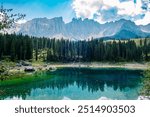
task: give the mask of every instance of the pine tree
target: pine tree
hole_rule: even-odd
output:
[[[10,51],[11,54],[11,60],[14,61],[15,59],[15,41],[13,40],[11,44],[11,50],[10,48],[11,52]]]

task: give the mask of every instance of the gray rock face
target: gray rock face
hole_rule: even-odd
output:
[[[70,22],[65,24],[62,17],[57,17],[52,19],[42,18],[36,18],[25,23],[21,25],[19,30],[16,32],[19,33],[26,34],[32,36],[40,37],[59,38],[65,38],[77,40],[88,39],[93,37],[94,38],[101,38],[106,37],[110,38],[123,39],[133,38],[140,37],[145,37],[150,36],[150,26],[138,26],[134,23],[129,20],[122,19],[118,21],[106,23],[104,24],[100,24],[97,22],[93,20],[85,19],[84,20],[80,19],[75,19],[75,18]]]
[[[23,24],[20,29],[19,32],[19,33],[26,34],[33,36],[41,37],[46,36],[44,37],[49,37],[59,34],[63,33],[64,35],[65,33],[65,24],[62,19],[61,17],[59,18],[48,19],[46,18],[37,18],[27,22],[28,23]]]
[[[68,35],[70,38],[81,39],[88,39],[88,38],[101,36],[100,31],[101,33],[100,29],[101,31],[101,25],[99,23],[92,20],[86,19],[82,21],[81,19],[73,19],[72,22],[71,22],[67,24],[66,25],[66,29],[68,33]]]

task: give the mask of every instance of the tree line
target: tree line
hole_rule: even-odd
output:
[[[138,44],[137,44],[135,40],[119,40],[105,41],[100,39],[96,39],[80,41],[74,41],[63,39],[55,39],[44,38],[30,37],[26,35],[24,36],[20,34],[21,35],[11,34],[0,34],[0,60],[7,59],[5,58],[12,60],[10,61],[25,60],[32,60],[34,59],[38,61],[41,57],[43,61],[54,62],[75,62],[82,61],[86,62],[99,61],[108,61],[112,62],[119,61],[149,61],[150,59],[149,55],[150,53],[150,43],[148,39],[141,39]]]
[[[3,35],[4,34],[0,34],[0,60],[7,59],[9,59],[13,61],[18,60],[27,60],[32,59],[33,47],[32,41],[30,37],[29,36],[25,36],[12,34],[11,35],[7,34]]]

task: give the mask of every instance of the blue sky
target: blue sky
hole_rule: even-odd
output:
[[[65,22],[67,22],[71,21],[73,17],[80,18],[84,19],[85,18],[93,19],[101,23],[104,23],[121,19],[123,18],[128,19],[133,21],[137,24],[142,24],[146,25],[146,24],[150,23],[150,0],[1,0],[4,5],[4,7],[9,8],[13,8],[15,12],[19,13],[18,12],[26,14],[26,16],[25,20],[30,20],[34,18],[45,17],[49,18],[58,17],[62,16]]]
[[[70,21],[74,16],[75,18],[75,15],[72,9],[71,4],[72,0],[2,0],[2,2],[5,8],[13,8],[13,12],[17,13],[19,12],[25,14],[26,14],[26,18],[24,19],[29,20],[30,20],[34,18],[45,17],[49,18],[58,17],[62,16],[66,22]]]

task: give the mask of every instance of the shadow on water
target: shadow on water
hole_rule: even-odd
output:
[[[89,93],[99,92],[97,91],[105,92],[105,86],[113,88],[114,91],[118,90],[122,91],[126,88],[133,89],[139,86],[140,86],[142,76],[142,72],[141,70],[137,70],[117,69],[102,69],[78,68],[62,68],[64,69],[59,69],[53,72],[45,72],[41,75],[38,75],[34,76],[33,80],[29,82],[21,84],[17,84],[7,85],[7,81],[4,81],[2,86],[0,83],[0,99],[3,99],[17,97],[22,99],[26,99],[27,96],[30,96],[32,91],[38,89],[44,89],[49,88],[47,89],[55,90],[57,87],[58,90],[62,90],[71,86],[75,86],[83,91],[87,89]],[[23,79],[24,81],[27,79]],[[72,92],[67,92],[70,93]]]

